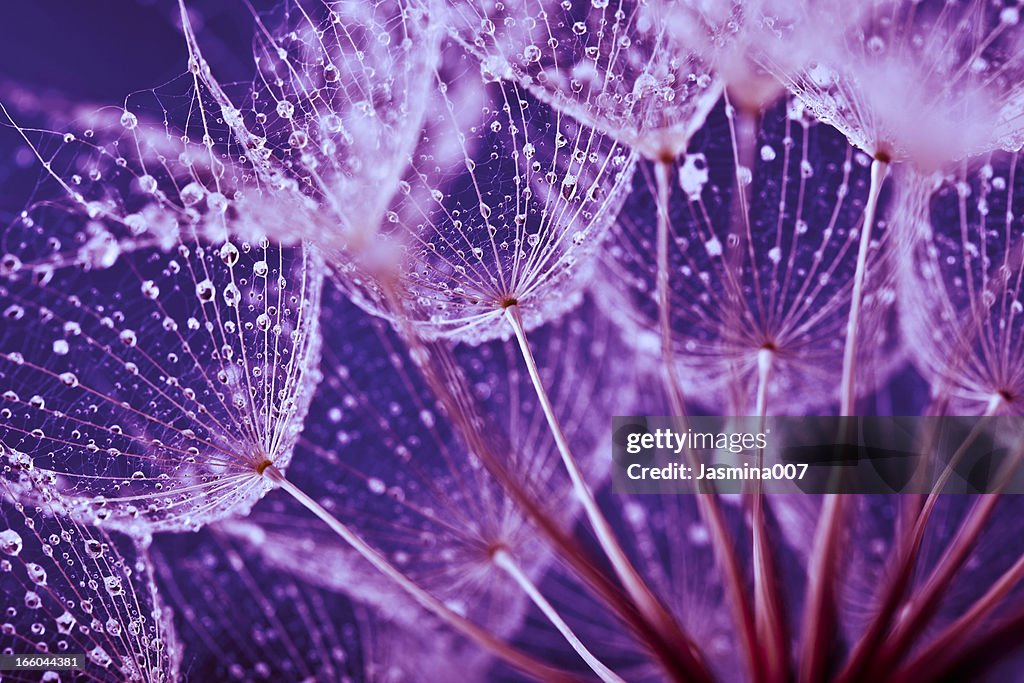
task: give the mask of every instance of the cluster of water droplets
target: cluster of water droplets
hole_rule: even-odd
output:
[[[356,256],[371,246],[387,205],[406,166],[429,95],[438,53],[439,25],[427,6],[383,0],[376,2],[297,3],[285,1],[269,15],[258,18],[255,54],[258,76],[252,87],[251,99],[238,107],[238,124],[252,148],[247,153],[266,162],[271,181],[312,198],[320,209],[329,212],[330,220],[312,224],[308,221],[288,221],[277,232],[315,241],[330,254]]]
[[[1024,140],[1024,92],[1019,30],[1020,8],[1007,3],[872,0],[851,9],[847,3],[807,3],[803,18],[795,23],[794,34],[804,36],[801,63],[771,65],[791,90],[805,100],[817,117],[841,130],[854,145],[870,154],[912,160],[928,170],[939,164],[1000,146],[1016,150]],[[836,21],[841,12],[848,21]]]
[[[84,669],[75,676],[87,676],[90,680],[168,683],[178,680],[181,653],[169,615],[157,593],[153,575],[144,549],[138,548],[126,537],[114,535],[56,516],[50,507],[28,507],[11,496],[18,492],[0,483],[0,596],[5,607],[0,617],[0,651],[3,655],[32,653],[57,657],[84,653]],[[0,444],[4,473],[27,464],[28,456]],[[72,672],[55,670],[38,673],[38,680],[57,683]]]
[[[674,2],[542,1],[479,2],[458,3],[456,29],[480,56],[482,71],[518,81],[521,86],[558,109],[637,148],[646,157],[683,152],[689,137],[721,94],[721,82],[714,74],[707,59],[693,47],[674,40],[669,33]]]

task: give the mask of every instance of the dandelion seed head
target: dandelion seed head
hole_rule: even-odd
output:
[[[493,556],[499,547],[512,554],[530,576],[541,576],[551,557],[511,487],[532,491],[550,522],[562,528],[572,520],[578,507],[548,436],[545,418],[529,394],[531,381],[513,349],[499,341],[453,349],[445,342],[429,345],[427,363],[434,368],[450,368],[440,376],[453,398],[442,400],[410,354],[404,341],[384,322],[365,314],[336,291],[327,293],[330,326],[325,336],[345,331],[345,343],[325,352],[324,378],[289,477],[343,519],[413,580],[497,633],[510,633],[523,617],[528,603],[524,594],[495,566]],[[625,407],[632,399],[632,383],[625,366],[612,360],[629,351],[590,301],[561,320],[533,332],[542,369],[568,437],[581,454],[587,472],[598,481],[606,477],[600,419],[591,398]],[[297,564],[288,558],[298,543],[310,557],[347,557],[350,551],[314,524],[296,517],[293,504],[269,498],[248,517],[263,528],[262,553],[281,568]],[[333,590],[350,590],[349,579],[320,571],[314,563],[302,575]],[[407,599],[383,588],[372,600],[387,612]],[[614,395],[600,395],[595,388],[611,380],[621,389]],[[578,361],[568,366],[555,361],[568,356]]]
[[[265,459],[286,467],[315,383],[319,343],[316,318],[323,264],[307,246],[273,246],[259,228],[262,217],[244,202],[233,202],[231,211],[216,211],[207,200],[216,193],[197,189],[205,201],[190,201],[183,178],[199,171],[198,163],[185,169],[164,155],[144,137],[134,147],[138,155],[122,164],[110,159],[111,136],[145,135],[148,125],[140,120],[135,127],[99,128],[89,143],[60,143],[57,163],[48,168],[58,199],[31,206],[4,230],[3,241],[11,265],[0,282],[0,308],[21,311],[8,316],[0,337],[0,378],[7,392],[0,414],[0,435],[13,449],[33,454],[34,469],[12,471],[7,483],[79,520],[146,534],[163,528],[192,528],[251,504],[270,488],[255,470]],[[154,195],[135,182],[144,167],[161,170],[160,190]],[[74,185],[73,170],[85,165],[101,179],[68,193]],[[210,174],[203,182],[225,189],[226,182]],[[36,150],[52,144],[42,133]]]
[[[409,168],[393,200],[381,232],[375,268],[364,258],[340,278],[364,306],[379,313],[403,316],[426,337],[450,337],[477,344],[510,333],[503,310],[513,303],[520,307],[526,326],[532,328],[578,304],[581,288],[592,273],[593,257],[624,199],[633,167],[633,155],[614,139],[565,116],[513,82],[474,79],[473,56],[454,46],[445,54],[445,69],[438,74],[416,151],[408,158]]]
[[[1024,385],[1024,358],[1016,340],[1020,339],[1024,301],[1018,275],[1022,267],[1016,217],[1024,210],[1020,205],[1019,154],[999,152],[984,157],[949,174],[908,174],[907,188],[901,195],[898,226],[911,267],[901,273],[900,294],[902,328],[916,352],[910,357],[931,382],[937,399],[947,403],[947,409],[968,414],[993,409],[1001,413],[1020,414]]]
[[[312,240],[328,254],[358,256],[375,247],[375,235],[384,222],[384,214],[405,168],[426,103],[438,54],[439,28],[426,3],[385,2],[283,3],[272,15],[261,19],[264,29],[255,44],[255,57],[259,72],[249,99],[239,110],[238,126],[252,145],[248,156],[260,159],[264,176],[286,193],[310,199],[321,220],[284,220],[273,230],[274,237],[280,241]]]
[[[868,185],[867,169],[853,160],[856,153],[840,134],[801,115],[794,117],[786,101],[764,112],[756,146],[780,150],[776,155],[761,155],[747,179],[733,161],[729,121],[723,105],[711,113],[707,126],[695,136],[689,153],[672,164],[674,192],[670,202],[669,266],[671,273],[669,311],[676,357],[689,394],[714,402],[713,409],[749,413],[764,352],[772,359],[768,401],[782,410],[800,411],[833,403],[838,369],[833,361],[842,350],[860,226]],[[643,348],[659,353],[655,263],[656,217],[651,169],[637,171],[632,197],[622,213],[606,267],[618,276],[599,280],[596,289],[622,324],[641,331],[636,337]],[[864,352],[862,360],[883,378],[899,363],[897,339],[887,331],[894,308],[894,288],[881,244],[887,239],[884,232],[875,250],[862,335],[895,352],[883,368],[876,352]],[[739,192],[750,192],[742,212]]]

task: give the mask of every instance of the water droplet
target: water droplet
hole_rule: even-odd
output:
[[[156,193],[158,186],[157,180],[149,174],[140,176],[138,180],[140,188],[147,193]]]
[[[0,532],[0,552],[10,556],[16,556],[21,552],[23,545],[21,536],[15,531],[10,529]]]
[[[716,235],[705,242],[705,248],[708,254],[713,257],[720,256],[723,252],[723,247],[721,242]]]
[[[59,616],[55,620],[58,632],[63,635],[69,635],[72,631],[77,622],[76,618],[69,612],[65,611]]]
[[[107,592],[112,596],[116,597],[124,594],[124,588],[120,577],[114,576],[104,577],[104,586]]]
[[[215,294],[215,288],[212,282],[207,278],[196,284],[196,294],[201,302],[206,303],[213,301]]]
[[[42,586],[46,585],[47,581],[47,572],[43,567],[35,563],[30,562],[25,564],[27,574],[29,578],[34,584]]]
[[[135,129],[138,124],[137,116],[133,113],[124,110],[120,118],[120,124],[125,128],[129,130]]]
[[[523,55],[525,60],[531,63],[535,63],[540,61],[542,53],[540,48],[536,45],[530,44],[524,48]]]
[[[221,214],[226,212],[229,202],[226,196],[219,192],[211,192],[207,198],[207,205],[211,211],[216,214]]]
[[[234,283],[230,283],[224,287],[223,296],[226,304],[231,307],[237,306],[241,298],[241,293],[237,286]]]
[[[287,119],[291,119],[294,113],[294,105],[290,102],[286,100],[282,100],[276,104],[276,113],[282,118]]]
[[[266,261],[261,260],[255,262],[253,266],[253,271],[254,275],[258,277],[265,278],[269,271],[268,265]]]
[[[239,250],[232,243],[228,242],[221,247],[219,254],[222,261],[229,267],[233,267],[238,262],[240,255]]]
[[[112,659],[102,647],[98,646],[87,652],[87,657],[96,665],[102,668],[108,668],[112,663]],[[118,632],[120,630],[118,626]]]
[[[205,195],[205,188],[197,182],[191,182],[181,189],[180,196],[182,202],[184,206],[193,206],[200,202]]]
[[[21,268],[22,264],[21,260],[13,254],[4,254],[0,259],[0,274],[6,275],[15,273]]]
[[[67,341],[62,339],[58,339],[53,342],[52,348],[54,353],[61,356],[66,355],[69,351],[69,345]]]
[[[706,156],[702,153],[688,154],[678,171],[678,179],[680,186],[691,201],[699,200],[704,186],[709,181],[709,171]]]
[[[27,591],[25,594],[24,603],[27,608],[33,610],[39,609],[42,605],[42,601],[39,595],[33,591]]]

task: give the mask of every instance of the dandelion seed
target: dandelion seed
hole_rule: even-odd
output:
[[[836,12],[849,12],[848,6],[836,4],[808,5],[801,31],[820,30],[819,39],[809,44],[810,66],[777,70],[784,82],[823,120],[837,127],[852,143],[874,157],[883,154],[894,160],[910,160],[928,170],[941,162],[992,149],[1019,136],[1023,124],[1019,78],[994,78],[994,74],[1019,74],[1024,65],[1016,56],[1018,36],[1000,18],[1000,9],[977,3],[939,9],[879,0],[859,7],[849,22],[834,22]],[[840,36],[826,27],[830,24],[848,31]]]
[[[370,318],[335,291],[328,296],[331,324],[346,332],[346,344],[325,356],[324,379],[298,459],[288,478],[327,507],[355,533],[395,563],[402,575],[446,604],[462,603],[461,614],[500,636],[513,630],[532,595],[516,586],[531,584],[543,571],[550,555],[538,545],[529,518],[544,514],[543,524],[550,525],[557,518],[546,510],[556,499],[563,519],[577,506],[546,433],[546,418],[537,406],[518,399],[519,386],[529,383],[511,350],[499,342],[451,351],[432,345],[432,364],[466,368],[465,375],[444,380],[462,385],[473,406],[444,403],[425,386],[416,365],[405,356],[403,341],[378,320]],[[591,453],[599,446],[573,391],[618,371],[612,364],[596,371],[609,347],[618,343],[612,331],[598,324],[593,340],[578,336],[583,327],[568,320],[545,336],[542,345],[551,356],[573,355],[585,360],[586,375],[553,367],[546,373],[558,396],[558,408],[576,445]],[[289,558],[297,535],[307,540],[312,557],[342,557],[351,551],[320,529],[298,519],[281,503],[272,513],[255,511],[250,519],[266,530],[262,553],[284,570],[298,566]],[[339,590],[348,590],[346,579],[311,568],[298,570],[308,580]],[[392,610],[392,589],[380,597],[382,609]],[[345,404],[348,409],[325,420],[317,417]],[[575,320],[593,320],[596,312],[588,306]],[[624,377],[616,401],[628,400]],[[563,524],[549,530],[563,544]],[[542,502],[525,492],[543,487]],[[495,547],[510,555],[498,564]],[[480,445],[467,446],[466,429]],[[336,478],[323,473],[338,471]]]
[[[258,18],[255,52],[259,73],[252,86],[252,97],[243,103],[231,102],[211,73],[203,81],[220,105],[240,112],[232,126],[233,134],[268,185],[300,206],[305,195],[316,207],[307,217],[321,213],[320,220],[283,219],[272,234],[279,241],[311,240],[327,253],[357,255],[372,248],[388,204],[402,177],[429,95],[431,76],[438,60],[440,31],[427,4],[386,1],[369,3],[282,3],[275,13]],[[190,33],[190,50],[200,53],[199,41]]]
[[[1020,349],[1022,293],[1018,276],[1022,268],[1019,240],[1011,227],[1021,212],[1020,163],[1018,154],[994,153],[974,172],[966,164],[947,175],[907,174],[897,216],[905,257],[914,266],[901,271],[899,286],[902,328],[914,351],[910,358],[932,384],[933,394],[944,412],[959,414],[1021,414],[1024,394],[1024,349]],[[997,188],[995,178],[1005,179]],[[966,187],[970,192],[964,195],[959,188]]]
[[[621,145],[588,127],[572,121],[514,84],[501,82],[484,85],[441,72],[421,134],[420,147],[409,160],[408,193],[397,195],[375,263],[355,262],[354,273],[341,279],[369,309],[388,315],[402,315],[425,338],[447,337],[478,343],[510,334],[504,313],[510,302],[516,302],[529,329],[576,305],[580,288],[590,275],[593,253],[618,211],[633,164]],[[584,230],[594,236],[585,242],[574,242],[573,235]],[[529,153],[503,154],[506,149],[529,149]],[[438,151],[436,139],[452,147]],[[401,310],[388,312],[397,299]],[[384,288],[393,289],[389,302]],[[352,286],[357,277],[366,284]]]
[[[820,125],[786,118],[782,103],[765,114],[758,138],[782,150],[778,157],[761,161],[755,169],[750,199],[740,205],[740,192],[731,159],[729,138],[718,133],[729,124],[721,109],[713,113],[706,130],[698,135],[678,174],[685,178],[694,157],[703,160],[702,181],[689,201],[672,200],[669,269],[681,275],[672,279],[669,307],[674,359],[686,393],[716,401],[705,407],[743,415],[754,409],[755,390],[737,393],[729,387],[756,387],[760,352],[768,348],[773,359],[768,401],[780,412],[794,414],[835,402],[836,360],[841,351],[856,256],[855,241],[867,183],[865,171],[843,164],[854,154],[841,136]],[[651,184],[650,171],[636,176],[638,190],[622,214],[616,262],[608,264],[622,277],[603,279],[599,291],[611,296],[609,309],[623,315],[619,323],[657,335],[658,323],[653,298],[658,270],[644,247],[656,239],[656,210],[643,183]],[[884,322],[892,313],[892,303],[874,295],[862,334],[874,344],[896,350],[896,340],[886,335]],[[809,178],[800,173],[800,162],[814,150],[819,164],[832,170]],[[883,378],[899,361],[896,353],[888,369],[878,366],[878,354],[864,352],[861,359]],[[894,287],[880,265],[872,292]],[[628,304],[613,293],[624,282],[636,283]],[[793,144],[777,145],[782,138],[792,138]],[[742,209],[738,219],[733,218],[738,203]]]

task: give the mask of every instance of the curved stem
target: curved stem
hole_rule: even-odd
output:
[[[590,652],[557,611],[522,570],[510,553],[504,549],[499,549],[493,555],[494,564],[501,569],[512,578],[563,636],[570,645],[602,681],[606,683],[625,683],[625,681]]]
[[[1019,650],[1021,646],[1020,634],[1024,628],[1024,610],[1019,610],[987,632],[971,642],[958,648],[949,648],[944,651],[930,654],[936,655],[929,658],[915,658],[912,663],[889,678],[894,683],[944,683],[950,681],[961,681],[978,680],[989,668],[1005,659],[1009,653]]]
[[[942,595],[955,579],[957,572],[968,559],[1001,497],[1002,493],[1020,466],[1022,451],[1018,451],[1000,474],[993,493],[981,495],[981,500],[970,509],[953,539],[924,584],[908,601],[888,636],[884,646],[872,659],[872,667],[869,672],[891,670],[903,655],[910,650],[916,636],[921,633],[941,604]],[[995,607],[997,600],[991,596],[1010,589],[1024,577],[1024,565],[1019,561],[1000,578],[986,596],[974,604],[971,610],[955,623],[965,629]],[[990,404],[985,417],[978,423],[951,459],[944,473],[949,474],[963,455],[969,445],[978,438],[981,427],[998,408],[999,403]],[[924,514],[915,529],[914,547],[920,547],[927,518]],[[944,487],[944,480],[939,480],[929,501]],[[929,514],[934,505],[928,505],[925,510]]]
[[[855,390],[855,372],[858,335],[864,283],[867,269],[867,260],[879,196],[888,166],[887,160],[876,157],[871,164],[871,178],[867,203],[865,207],[864,220],[860,235],[858,252],[845,340],[840,393],[840,414],[846,416],[854,414]]]
[[[487,471],[499,482],[513,500],[558,552],[560,557],[636,636],[651,652],[671,680],[681,683],[711,683],[711,676],[695,647],[678,629],[667,633],[645,617],[621,587],[577,540],[563,529],[549,508],[532,494],[520,479],[512,474],[483,431],[487,422],[478,412],[466,382],[446,345],[429,344],[419,336],[404,316],[395,316],[391,319],[409,347],[410,355],[427,385],[450,416],[457,432]],[[383,297],[392,311],[401,310],[401,300],[392,281],[385,279],[382,283]]]
[[[282,489],[319,518],[346,543],[423,607],[456,630],[510,664],[541,680],[573,681],[573,677],[562,671],[547,666],[497,638],[466,618],[454,612],[396,568],[383,556],[311,497],[292,483],[272,464],[263,469],[263,475]]]
[[[666,633],[645,617],[621,587],[576,539],[564,531],[549,508],[531,494],[517,476],[513,476],[482,430],[487,422],[477,412],[465,379],[446,346],[426,344],[400,315],[393,318],[406,342],[410,344],[410,354],[427,384],[451,417],[457,432],[480,461],[558,552],[562,560],[595,592],[650,651],[672,681],[695,683],[711,683],[711,674],[690,641],[677,630]],[[398,310],[397,298],[392,287],[387,284],[384,288],[386,298],[393,310]]]
[[[566,439],[552,404],[540,376],[538,367],[525,333],[517,305],[511,305],[505,308],[505,315],[515,335],[537,396],[565,468],[570,477],[575,495],[581,504],[600,545],[611,563],[619,579],[641,613],[662,633],[672,635],[677,642],[684,643],[688,658],[700,661],[699,649],[680,629],[678,625],[651,592],[629,560],[619,543],[610,525],[599,508]]]

